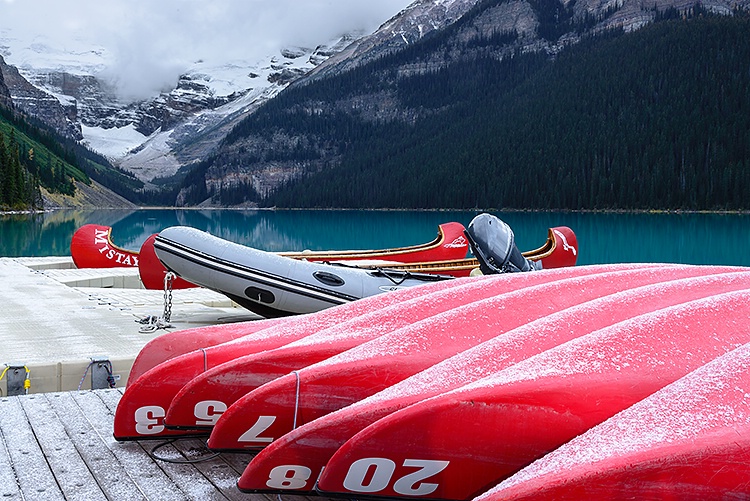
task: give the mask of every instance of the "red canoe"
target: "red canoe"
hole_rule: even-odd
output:
[[[446,223],[439,226],[438,237],[432,243],[419,246],[377,251],[342,251],[279,253],[283,256],[311,261],[336,262],[350,262],[358,267],[367,268],[383,267],[417,273],[439,274],[457,277],[467,277],[479,264],[476,259],[466,258],[467,242],[463,234],[463,227],[458,223]],[[568,227],[561,226],[548,229],[548,238],[541,247],[523,253],[523,256],[533,261],[541,261],[543,269],[550,269],[573,266],[577,263],[578,247],[576,234]],[[166,270],[156,255],[154,248],[155,234],[146,240],[141,248],[141,256],[139,270],[141,280],[147,289],[163,289]],[[173,288],[181,288],[195,286],[178,277]]]
[[[449,289],[468,283],[478,283],[493,279],[490,277],[477,277],[430,283],[420,287],[409,288],[378,295],[312,314],[281,320],[262,320],[264,329],[257,330],[254,322],[239,325],[238,330],[247,329],[251,334],[236,339],[231,326],[215,326],[191,330],[185,335],[174,334],[143,348],[136,361],[135,374],[131,373],[128,386],[119,403],[115,415],[114,437],[119,440],[158,438],[166,434],[177,435],[186,433],[166,430],[162,419],[173,398],[182,387],[193,378],[215,366],[244,355],[277,348],[329,327],[337,325],[364,314],[431,293]],[[172,341],[195,334],[207,344],[196,348],[196,341],[175,348]],[[165,362],[146,370],[151,363],[165,357]],[[229,342],[212,345],[219,338]],[[191,351],[183,350],[189,346]]]
[[[530,463],[587,430],[704,364],[750,340],[746,323],[750,310],[750,291],[743,290],[694,301],[637,317],[573,340],[528,359],[470,385],[418,403],[389,415],[366,428],[344,444],[329,461],[316,486],[320,492],[373,497],[428,497],[432,499],[467,500],[484,492]]]
[[[166,332],[154,338],[147,342],[136,357],[128,377],[128,384],[132,383],[149,370],[166,361],[189,352],[228,342],[286,322],[293,319],[285,316],[284,318],[266,319],[207,326]]]
[[[604,499],[669,499],[692,500],[723,499],[748,499],[750,480],[750,383],[750,344],[745,344],[677,381],[558,448],[480,497],[477,501],[553,499],[557,500]]]
[[[400,268],[399,263],[412,263],[416,265],[403,267],[413,271],[422,270],[416,263],[443,262],[433,273],[443,273],[455,276],[467,276],[472,268],[457,266],[458,275],[450,273],[449,263],[464,263],[468,249],[468,242],[463,233],[465,228],[460,223],[450,222],[439,225],[437,237],[431,242],[414,246],[379,250],[345,251],[283,252],[278,254],[291,258],[310,261],[329,262],[359,262],[361,266],[370,266],[370,263],[377,263],[381,266],[386,265]],[[155,234],[144,242],[141,248],[142,259],[139,268],[141,280],[147,289],[162,289],[164,285],[164,277],[166,270],[158,258],[154,249]]]
[[[724,268],[702,267],[693,270],[706,275],[632,289],[593,300],[527,324],[448,359],[377,394],[297,428],[272,443],[251,460],[238,482],[239,489],[245,492],[285,492],[303,494],[312,492],[315,482],[323,468],[338,448],[359,431],[381,418],[409,405],[475,381],[541,352],[580,336],[629,318],[688,301],[721,293],[750,287],[750,271],[726,274]]]
[[[680,272],[672,267],[629,270],[563,279],[519,290],[466,305],[387,334],[317,364],[300,368],[292,373],[274,380],[249,393],[230,406],[217,421],[208,443],[212,450],[243,450],[261,448],[294,428],[380,391],[447,358],[527,323],[580,303],[629,288],[666,280]]]
[[[111,239],[111,227],[92,224],[87,224],[77,229],[71,240],[70,250],[73,261],[77,268],[101,268],[124,267],[137,267],[139,263],[139,253],[116,246]]]
[[[470,283],[384,308],[325,330],[275,350],[242,357],[216,367],[200,375],[184,386],[172,401],[165,420],[168,427],[188,428],[195,429],[198,422],[201,427],[210,429],[222,411],[238,399],[263,384],[301,368],[323,360],[354,347],[412,324],[456,308],[488,298],[573,275],[580,276],[593,273],[598,270],[582,267],[547,272],[498,276],[481,283]],[[213,421],[208,423],[202,410],[210,404],[212,410]],[[196,416],[196,409],[200,411],[200,416]]]

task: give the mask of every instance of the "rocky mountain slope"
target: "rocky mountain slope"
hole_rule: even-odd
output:
[[[519,53],[541,53],[551,57],[590,34],[621,27],[626,32],[639,29],[669,9],[677,11],[690,9],[695,3],[683,0],[658,0],[647,4],[637,0],[617,0],[606,2],[588,0],[561,2],[549,0],[418,0],[372,34],[359,40],[293,84],[284,97],[237,126],[201,173],[206,184],[185,186],[177,203],[197,203],[211,195],[217,204],[236,199],[226,195],[233,190],[243,192],[252,187],[258,200],[290,182],[337,166],[351,146],[351,137],[343,139],[334,125],[349,119],[359,127],[367,123],[407,126],[439,110],[404,102],[401,91],[413,77],[426,76],[482,58],[501,60]],[[708,0],[701,5],[709,13],[730,14],[736,9],[748,9],[750,1]],[[349,88],[345,72],[361,69],[362,73],[350,79],[364,84]],[[316,122],[303,130],[299,124],[308,120]],[[416,51],[413,43],[420,38],[424,41]],[[485,87],[475,89],[479,92],[491,91]],[[287,116],[285,122],[273,118]],[[451,106],[448,97],[443,108]],[[431,91],[450,92],[450,88]]]
[[[352,34],[311,48],[297,47],[285,49],[260,62],[238,64],[197,61],[173,86],[152,99],[125,102],[112,87],[94,76],[101,65],[102,49],[88,47],[84,64],[64,70],[51,64],[18,68],[0,62],[0,72],[16,107],[47,122],[69,137],[79,139],[148,183],[177,174],[185,166],[198,165],[198,173],[190,175],[176,202],[186,204],[254,203],[290,181],[339,165],[348,144],[325,130],[325,122],[343,117],[362,123],[408,125],[439,111],[404,102],[397,92],[399,85],[419,75],[427,75],[483,57],[501,60],[519,53],[541,53],[551,57],[590,34],[614,28],[635,31],[668,9],[687,10],[695,4],[691,0],[451,0],[416,0],[370,35]],[[750,7],[750,0],[705,0],[701,5],[709,12],[725,14]],[[368,66],[372,76],[368,84],[356,89],[346,88],[346,74]],[[281,100],[277,106],[261,106],[298,89],[318,85],[315,98]],[[302,131],[283,117],[301,117],[322,122],[317,132]],[[37,43],[32,50],[52,61],[60,57],[54,49]],[[13,49],[0,31],[0,57]],[[413,50],[416,41],[422,41],[418,57]],[[378,62],[390,55],[386,66],[378,68]],[[270,117],[275,125],[266,128],[263,121]],[[256,118],[255,110],[262,109],[264,118]]]
[[[92,149],[107,156],[115,164],[132,172],[143,181],[150,182],[156,177],[167,177],[176,173],[179,168],[202,158],[212,151],[237,121],[331,56],[350,44],[360,33],[351,33],[313,47],[288,47],[264,60],[252,62],[242,61],[214,64],[200,60],[179,77],[174,87],[148,99],[134,101],[123,99],[112,85],[100,76],[104,49],[94,47],[67,52],[41,43],[28,47],[16,48],[17,40],[0,38],[0,72],[13,104],[19,110],[44,122],[66,137],[81,141]],[[15,52],[30,52],[29,62],[19,67],[8,64],[2,57]]]

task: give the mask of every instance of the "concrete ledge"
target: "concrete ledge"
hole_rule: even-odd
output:
[[[95,354],[92,358],[62,362],[24,365],[29,371],[29,378],[31,385],[28,391],[29,394],[91,389],[91,379],[92,371],[90,367],[92,359],[108,359],[111,363],[116,387],[123,387],[127,384],[127,380],[134,361],[134,357],[118,358],[111,358]],[[7,376],[1,383],[0,390],[3,395],[8,395]]]

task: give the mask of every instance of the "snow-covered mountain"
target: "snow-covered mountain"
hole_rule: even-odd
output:
[[[353,30],[331,40],[321,40],[309,47],[288,46],[280,50],[268,52],[263,57],[198,59],[183,70],[173,82],[144,96],[143,89],[133,94],[124,93],[112,68],[118,56],[113,49],[83,34],[68,38],[61,42],[45,35],[31,35],[9,26],[0,27],[0,70],[15,106],[49,124],[62,134],[82,142],[147,183],[176,173],[181,167],[206,158],[239,120],[303,76],[314,74],[315,78],[338,72],[414,42],[431,31],[438,30],[458,19],[480,0],[416,0],[370,34]],[[257,47],[248,54],[259,54]]]
[[[67,47],[55,46],[38,37],[31,42],[13,36],[10,30],[2,29],[0,36],[0,70],[16,106],[47,123],[63,134],[81,141],[145,181],[174,174],[181,166],[204,158],[221,140],[237,120],[333,55],[346,47],[363,33],[350,33],[314,47],[288,47],[259,60],[206,61],[198,60],[180,75],[174,86],[145,99],[134,100],[123,98],[105,72],[111,56],[104,47],[92,47],[81,40],[72,40]]]

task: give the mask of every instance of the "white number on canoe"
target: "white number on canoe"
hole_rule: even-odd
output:
[[[282,489],[302,489],[306,487],[307,482],[310,478],[312,471],[308,467],[297,465],[284,465],[273,468],[270,472],[269,479],[266,484],[269,488]]]
[[[272,437],[261,437],[260,435],[268,429],[276,420],[276,416],[259,416],[259,417],[254,425],[239,437],[238,442],[252,442],[271,443],[275,439]]]
[[[403,464],[404,467],[415,467],[419,468],[418,470],[406,475],[399,479],[394,483],[394,491],[402,495],[421,496],[433,493],[440,486],[435,483],[423,483],[422,481],[427,479],[439,473],[449,465],[449,461],[423,460],[406,459]]]
[[[364,458],[354,462],[349,469],[343,485],[348,491],[364,493],[375,493],[385,490],[390,484],[398,467],[395,462],[386,458]],[[423,496],[433,493],[440,485],[436,483],[423,482],[444,470],[448,465],[450,461],[425,460],[405,459],[402,467],[414,468],[418,469],[396,479],[393,485],[393,490],[398,494],[406,496]]]
[[[196,404],[194,408],[194,416],[197,418],[196,423],[197,426],[214,426],[221,414],[227,410],[226,404],[220,401],[201,401]]]
[[[163,424],[160,424],[161,420],[165,417],[165,411],[162,407],[156,406],[145,406],[137,409],[134,414],[134,418],[136,423],[135,429],[138,434],[143,435],[151,435],[163,432],[165,428]]]

